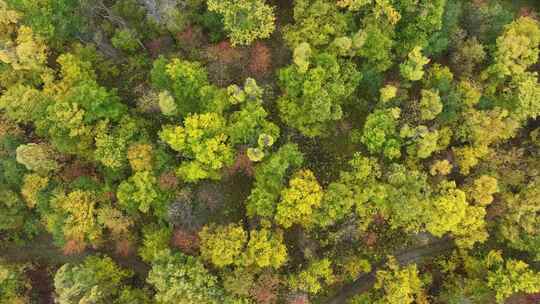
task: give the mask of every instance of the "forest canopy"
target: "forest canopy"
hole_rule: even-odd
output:
[[[531,0],[0,0],[0,303],[119,304],[538,304],[540,300],[540,3]]]

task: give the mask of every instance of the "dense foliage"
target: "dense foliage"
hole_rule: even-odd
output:
[[[323,303],[376,304],[540,303],[540,5],[534,0],[291,0],[0,0],[0,303],[121,304],[293,304]]]

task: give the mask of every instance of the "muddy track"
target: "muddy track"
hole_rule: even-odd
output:
[[[455,244],[450,239],[442,239],[423,246],[410,249],[395,254],[395,257],[401,265],[405,265],[413,263],[419,263],[429,258],[434,257],[447,252],[455,248]],[[384,266],[384,261],[374,266],[371,272],[360,276],[353,282],[345,285],[337,294],[322,303],[329,304],[345,304],[347,300],[356,295],[369,291],[373,286],[376,280],[376,274],[377,270]]]

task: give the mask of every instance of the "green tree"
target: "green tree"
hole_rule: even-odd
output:
[[[383,72],[389,69],[393,63],[393,56],[392,49],[394,45],[393,35],[394,31],[392,27],[388,24],[371,18],[366,18],[364,28],[362,29],[353,36],[353,47],[359,56],[366,60],[364,67],[370,70],[374,70],[379,72]]]
[[[352,11],[356,11],[372,3],[372,0],[338,0],[336,4],[340,7],[345,7]]]
[[[16,84],[9,87],[0,97],[0,109],[4,111],[6,116],[11,120],[21,123],[29,123],[34,120],[38,120],[43,113],[47,101],[43,93],[36,89],[22,84]]]
[[[97,219],[97,215],[100,202],[94,192],[88,191],[77,190],[67,194],[62,191],[57,191],[51,200],[50,204],[53,209],[49,212],[44,214],[44,218],[46,225],[48,231],[52,233],[57,243],[63,245],[68,241],[75,242],[84,248],[88,244],[95,246],[99,245],[103,234],[103,228],[99,223]]]
[[[46,114],[46,118],[42,121],[37,121],[37,132],[45,136],[49,136],[51,142],[55,148],[62,152],[77,154],[82,154],[88,156],[91,152],[94,137],[91,126],[83,121],[83,117],[85,112],[78,104],[60,103],[56,103],[47,107]]]
[[[445,261],[441,261],[441,269],[446,278],[441,289],[441,294],[438,299],[452,304],[466,301],[479,303],[496,302],[496,296],[501,297],[507,297],[514,293],[513,289],[515,286],[518,293],[519,286],[523,287],[532,282],[530,279],[531,272],[526,264],[515,267],[514,264],[525,264],[521,261],[511,260],[504,261],[500,251],[493,250],[472,256],[464,251],[458,253],[457,251]],[[520,275],[523,275],[524,280],[520,282]],[[505,269],[506,263],[508,263],[509,269]]]
[[[510,259],[504,261],[500,252],[491,251],[486,258],[486,265],[489,269],[487,276],[487,286],[495,292],[497,303],[504,303],[507,298],[512,295],[520,292],[531,293],[540,292],[540,278],[539,273],[530,269],[528,264],[522,261]]]
[[[255,216],[270,217],[274,217],[280,193],[283,188],[289,170],[298,168],[302,164],[304,159],[302,154],[299,150],[297,145],[291,144],[286,144],[255,168],[255,183],[246,203],[247,214],[251,217]]]
[[[155,258],[152,264],[152,268],[149,273],[146,281],[155,288],[156,292],[155,299],[161,303],[168,304],[178,303],[179,304],[194,304],[203,303],[214,304],[221,303],[223,299],[223,290],[219,287],[217,278],[206,270],[204,266],[196,257],[188,256],[178,253],[173,253],[168,250],[162,250]]]
[[[0,187],[0,203],[2,208],[2,212],[0,212],[0,231],[9,233],[8,237],[16,239],[20,232],[24,232],[27,227],[29,216],[27,211],[27,207],[16,191],[10,189],[4,186],[5,187]]]
[[[540,115],[540,106],[537,101],[540,96],[540,87],[537,85],[538,81],[538,77],[536,72],[531,73],[527,72],[513,78],[511,86],[514,92],[510,102],[504,104],[504,107],[510,111],[512,118],[519,121],[523,121],[531,118],[534,119]]]
[[[441,139],[440,132],[437,130],[429,130],[426,126],[422,125],[412,128],[406,123],[400,130],[400,137],[408,139],[411,144],[407,147],[407,151],[409,155],[413,157],[417,157],[423,159],[428,158],[434,152],[441,149],[439,143]]]
[[[508,193],[504,194],[503,199],[505,210],[501,217],[498,229],[503,238],[507,240],[509,245],[514,248],[530,252],[536,259],[540,258],[540,232],[538,224],[540,221],[539,210],[540,212],[540,179],[537,178],[521,186],[517,193]]]
[[[342,106],[355,90],[361,77],[353,63],[338,60],[335,56],[327,53],[322,53],[313,58],[311,67],[305,73],[296,65],[291,65],[279,71],[279,82],[285,94],[278,99],[278,106],[281,117],[286,124],[297,129],[306,136],[313,137],[328,134],[328,125],[342,118],[343,112]]]
[[[258,86],[255,80],[251,78],[247,78],[244,85],[244,90],[234,86],[229,87],[229,95],[232,103],[240,102],[240,107],[239,111],[235,111],[229,116],[228,120],[227,133],[230,137],[230,141],[232,145],[245,144],[254,146],[262,135],[269,136],[275,140],[279,137],[279,128],[273,123],[268,120],[268,113],[263,106],[263,102],[261,97],[262,93],[262,89]],[[259,148],[264,148],[268,146],[261,146],[259,143]]]
[[[9,264],[2,260],[0,260],[0,302],[4,303],[21,304],[29,303],[30,299],[25,295],[25,291],[31,286],[27,280],[24,276],[24,272],[26,269],[26,265]]]
[[[159,257],[161,251],[168,250],[170,241],[172,236],[172,230],[168,227],[162,227],[155,224],[151,224],[143,227],[142,232],[143,237],[142,240],[142,245],[140,248],[138,253],[142,260],[148,263],[151,263]]]
[[[364,125],[361,141],[367,148],[370,153],[381,153],[386,157],[391,159],[400,157],[401,153],[400,150],[401,144],[397,128],[398,120],[400,116],[400,108],[391,108],[384,110],[375,110],[373,113],[369,114]]]
[[[370,201],[377,197],[384,198],[384,193],[381,193],[382,187],[379,187],[376,178],[381,177],[381,168],[374,159],[367,158],[356,152],[348,164],[348,169],[341,172],[338,180],[331,183],[325,191],[320,209],[315,210],[315,224],[321,227],[327,227],[340,222],[349,216],[358,216],[363,224],[359,226],[359,230],[363,230],[367,229],[377,211]],[[357,209],[351,212],[354,207]]]
[[[35,32],[49,40],[54,46],[79,34],[84,30],[84,15],[80,10],[81,1],[77,0],[39,0],[35,1],[17,0],[6,0],[8,4],[22,13],[22,22],[30,26]]]
[[[413,81],[417,81],[422,79],[424,75],[424,66],[430,62],[430,59],[422,55],[422,47],[415,47],[408,55],[408,59],[404,63],[400,64],[400,70],[402,77],[408,80]]]
[[[48,78],[45,84],[44,91],[52,101],[47,106],[42,118],[35,122],[38,134],[49,138],[53,146],[61,152],[80,155],[88,158],[92,158],[94,139],[99,134],[95,132],[103,130],[103,125],[119,123],[125,116],[128,107],[121,103],[120,99],[114,90],[108,90],[97,83],[95,71],[92,67],[92,63],[79,54],[61,54],[57,60],[60,65],[61,80],[55,81],[52,77]]]
[[[128,149],[131,143],[147,138],[148,136],[145,130],[147,123],[143,120],[127,115],[121,119],[117,125],[110,124],[105,121],[100,121],[94,130],[96,134],[95,139],[95,143],[94,158],[105,166],[113,170],[118,171],[126,166],[128,162],[127,156],[129,156]]]
[[[65,264],[57,271],[54,277],[54,284],[56,295],[56,301],[60,304],[85,303],[108,303],[117,298],[124,284],[125,280],[132,276],[132,273],[117,266],[111,258],[107,257],[89,256],[81,264]]]
[[[151,72],[151,80],[153,87],[159,91],[168,91],[174,98],[176,105],[176,109],[175,113],[185,116],[191,113],[200,112],[208,106],[204,101],[203,95],[206,87],[209,85],[207,72],[201,64],[197,62],[191,62],[174,58],[176,59],[169,60],[163,57],[159,57],[154,63]],[[169,104],[167,108],[172,108]]]
[[[56,170],[59,166],[56,160],[51,156],[55,154],[52,149],[46,145],[42,144],[38,144],[30,143],[31,144],[22,145],[18,147],[16,151],[17,155],[17,162],[21,163],[29,170],[35,171],[39,173],[47,173]]]
[[[160,190],[157,183],[157,178],[149,171],[138,171],[127,180],[123,181],[118,187],[117,192],[118,202],[122,208],[131,214],[137,214],[139,211],[146,214],[148,214],[151,208],[154,214],[159,217],[165,217],[166,213],[165,198],[164,194]]]
[[[128,287],[123,289],[118,299],[114,304],[134,304],[132,303],[141,304],[153,304],[154,302],[148,290]]]
[[[498,72],[503,76],[521,74],[525,72],[527,68],[537,62],[540,42],[540,28],[537,21],[529,17],[521,17],[505,27],[505,31],[497,40],[497,50],[495,54],[495,66]]]
[[[137,36],[136,32],[130,29],[116,29],[114,35],[111,39],[111,42],[114,47],[127,52],[135,52],[140,46]]]
[[[422,171],[408,168],[400,164],[393,164],[386,168],[386,172],[379,182],[381,189],[375,193],[381,197],[372,199],[381,204],[381,214],[388,218],[389,223],[392,228],[396,229],[400,228],[412,232],[417,232],[423,230],[424,224],[432,219],[426,216],[427,209],[418,206],[428,206],[429,204],[433,190],[427,180],[426,174]]]
[[[379,1],[382,2],[391,2],[395,9],[401,16],[397,25],[396,38],[396,51],[400,57],[404,56],[416,47],[420,47],[424,49],[429,46],[429,41],[437,31],[441,30],[443,25],[443,14],[448,7],[447,3],[453,4],[451,1],[443,0],[421,0],[412,2],[408,0],[401,0],[397,1]]]
[[[194,114],[187,117],[184,121],[184,126],[179,126],[165,125],[159,135],[161,139],[171,146],[172,149],[180,153],[189,160],[182,163],[177,172],[178,175],[188,182],[195,182],[199,180],[208,178],[215,179],[220,179],[220,169],[232,163],[233,157],[233,151],[226,133],[226,121],[222,116],[216,113],[207,113],[203,114]]]
[[[294,2],[294,8],[293,13],[294,23],[286,26],[283,31],[284,39],[292,50],[303,42],[307,42],[312,47],[318,49],[329,45],[335,38],[344,36],[347,28],[346,18],[338,9],[338,7],[333,3],[328,2],[324,0],[298,0]]]
[[[441,113],[443,109],[443,104],[441,103],[441,99],[439,95],[438,91],[426,90],[422,90],[422,96],[419,104],[420,108],[420,115],[423,120],[431,120],[437,117],[437,115]]]
[[[51,89],[55,88],[60,91],[53,98],[68,104],[78,104],[85,112],[83,118],[84,122],[91,123],[101,119],[108,119],[112,121],[117,121],[126,113],[127,109],[121,102],[115,91],[109,90],[97,83],[96,74],[91,62],[78,55],[68,53],[60,56],[57,61],[61,66],[61,71],[62,79],[57,83],[53,83]]]
[[[311,262],[307,268],[294,275],[290,276],[289,280],[289,284],[292,289],[307,292],[312,294],[316,294],[323,290],[323,287],[330,285],[336,280],[335,276],[333,272],[331,261],[328,259],[322,259]]]
[[[273,32],[275,28],[275,20],[274,11],[272,7],[266,4],[264,0],[241,0],[237,1],[229,0],[220,1],[216,0],[207,0],[208,11],[216,12],[222,15],[225,30],[229,32],[229,37],[233,46],[238,45],[248,45],[255,40],[261,38],[268,38]]]

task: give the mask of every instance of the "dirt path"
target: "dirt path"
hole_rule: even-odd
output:
[[[402,265],[406,265],[412,263],[420,263],[428,258],[433,257],[452,250],[455,246],[452,240],[444,239],[442,240],[436,241],[424,246],[404,251],[395,255],[398,262]],[[360,276],[353,282],[344,286],[338,293],[324,303],[327,304],[345,304],[352,296],[366,292],[372,288],[376,280],[376,273],[378,269],[382,267],[385,263],[381,263],[376,265],[371,272]]]
[[[2,258],[9,262],[17,263],[34,262],[45,263],[52,266],[59,265],[70,262],[76,262],[80,261],[93,252],[87,251],[81,254],[68,256],[64,255],[60,249],[54,245],[52,239],[49,235],[44,234],[37,237],[27,244],[18,247],[16,244],[3,244],[0,248],[0,258]]]
[[[136,274],[144,278],[149,270],[149,266],[143,262],[136,256],[120,257],[112,252],[105,250],[100,250],[86,249],[82,254],[64,255],[61,249],[55,246],[52,239],[49,235],[44,234],[33,240],[29,245],[19,246],[11,244],[0,247],[0,258],[13,263],[30,263],[49,266],[53,268],[58,267],[66,263],[75,263],[80,262],[87,256],[95,254],[104,254],[109,256],[117,262],[120,266],[134,270]]]

